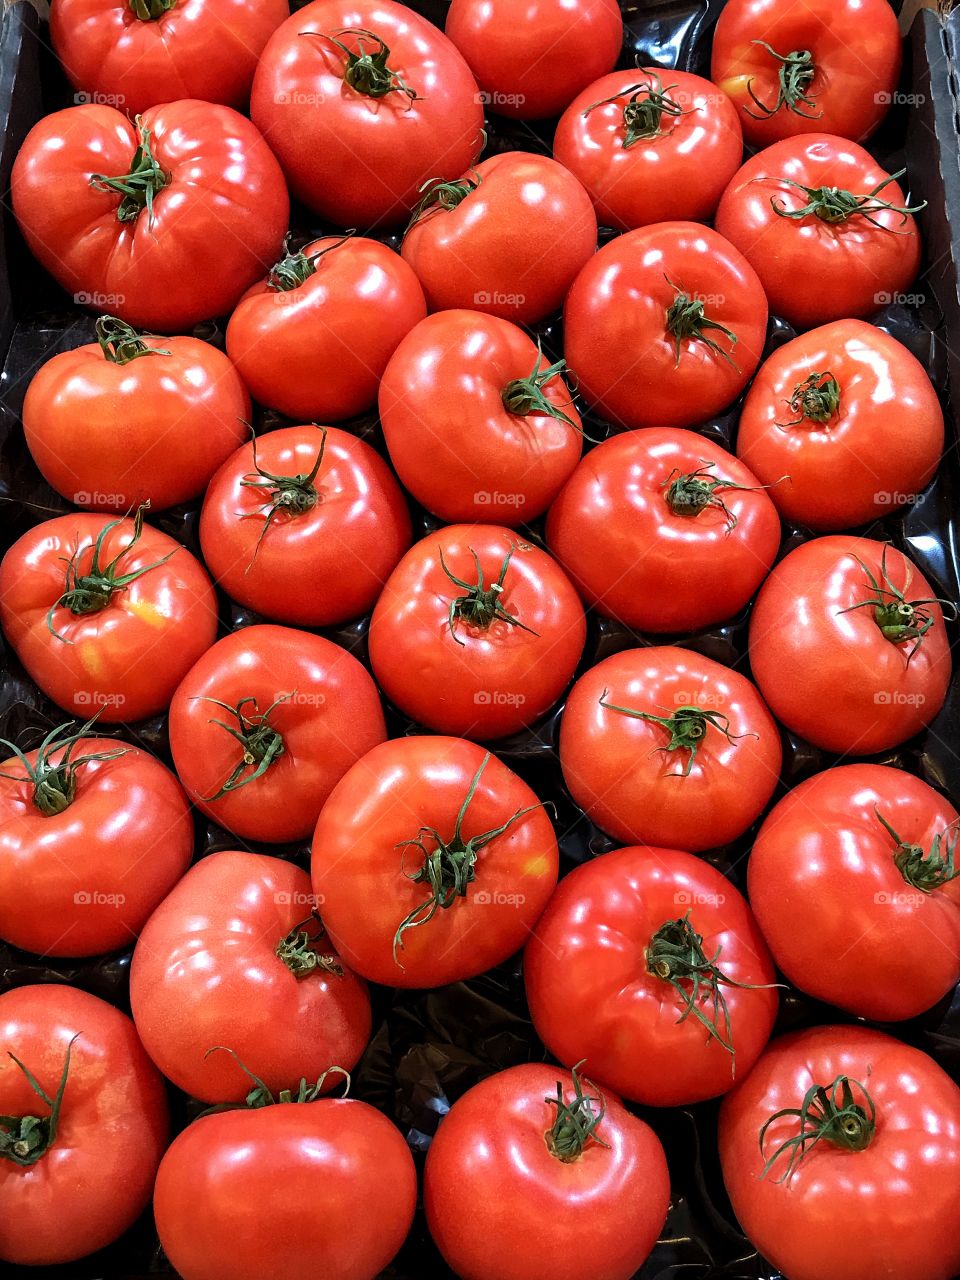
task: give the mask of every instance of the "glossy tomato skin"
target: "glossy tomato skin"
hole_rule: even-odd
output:
[[[913,215],[881,209],[867,217],[856,214],[837,224],[828,222],[811,212],[799,220],[777,214],[771,200],[792,213],[806,207],[810,198],[788,181],[812,188],[838,188],[862,197],[890,176],[861,146],[831,134],[810,133],[778,142],[749,159],[733,177],[722,198],[716,216],[716,229],[742,252],[761,280],[772,312],[802,330],[843,318],[870,316],[891,301],[914,281],[920,264],[921,240]],[[893,181],[881,191],[881,198],[897,206],[907,206],[904,191]]]
[[[600,224],[625,231],[664,221],[710,221],[728,183],[742,162],[743,147],[740,123],[732,101],[707,80],[682,71],[649,69],[615,71],[588,85],[568,106],[558,125],[554,141],[554,157],[579,179],[592,198]],[[678,105],[684,114],[662,113],[658,136],[639,139],[626,146],[628,132],[624,122],[624,108],[639,88],[664,93]],[[641,92],[640,103],[648,96]]]
[[[687,915],[705,950],[729,979],[746,984],[773,984],[774,968],[758,925],[742,895],[712,865],[688,853],[649,847],[628,847],[596,858],[565,876],[533,933],[524,954],[526,993],[536,1032],[553,1055],[568,1067],[585,1060],[592,1079],[625,1097],[650,1106],[677,1106],[704,1100],[729,1090],[734,1083],[732,1054],[692,1015],[679,1021],[688,1006],[669,983],[647,971],[645,952],[656,932],[665,923]],[[753,989],[720,985],[730,1018],[737,1079],[748,1073],[770,1036],[778,1006],[777,992],[771,985],[756,985]],[[707,1016],[712,1012],[709,992],[702,988],[698,1006]]]
[[[178,541],[147,525],[134,543],[134,519],[109,520],[103,515],[76,513],[44,522],[28,531],[7,552],[0,564],[0,620],[5,635],[34,682],[58,705],[84,720],[99,710],[99,723],[134,722],[165,710],[182,676],[214,641],[217,627],[216,597],[204,568]],[[110,522],[115,524],[103,540],[99,563],[101,567],[122,553],[119,571],[126,575],[146,568],[140,577],[114,592],[107,606],[96,612],[76,615],[57,603],[67,589],[65,561],[73,557],[81,577],[91,569],[97,537]]]
[[[377,688],[358,660],[341,647],[321,637],[286,627],[264,625],[247,627],[223,638],[187,673],[174,695],[169,718],[170,745],[177,773],[190,798],[199,809],[228,830],[245,838],[274,842],[301,840],[311,833],[327,796],[352,763],[387,736]],[[244,748],[221,725],[237,726],[236,718],[209,698],[236,707],[245,698],[256,699],[244,709],[262,717],[270,708],[269,723],[283,740],[283,749],[260,777],[212,800],[241,762]]]
[[[542,387],[543,396],[575,425],[545,413],[514,414],[506,409],[501,395],[510,384],[550,365],[524,330],[498,317],[467,310],[437,312],[416,326],[398,347],[386,368],[379,392],[380,418],[391,460],[405,488],[435,515],[448,522],[468,521],[519,524],[543,514],[581,457],[581,420],[564,379],[559,374]]]
[[[412,269],[391,248],[363,237],[340,242],[328,236],[305,245],[302,251],[307,256],[319,254],[313,274],[292,290],[274,289],[266,279],[255,285],[242,297],[227,326],[226,347],[255,399],[292,418],[307,421],[339,421],[362,413],[375,404],[379,380],[399,341],[427,314],[422,289]]]
[[[898,82],[901,60],[901,39],[895,12],[885,0],[733,0],[722,8],[713,39],[711,79],[735,101],[747,142],[759,148],[785,138],[817,130],[861,142],[873,133],[889,109]],[[784,106],[768,117],[755,103],[748,85],[765,106],[774,107],[779,97],[780,62],[757,41],[764,41],[783,58],[798,50],[811,52],[815,74],[806,91],[815,101],[812,106],[799,103],[797,112]]]
[[[622,427],[685,427],[698,423],[729,405],[745,386],[760,360],[767,328],[767,303],[758,274],[739,250],[711,229],[691,222],[669,222],[640,229],[615,238],[588,261],[572,285],[564,307],[566,358],[586,399],[608,420]],[[738,338],[734,347],[725,335],[709,329],[705,335],[718,342],[720,353],[695,336],[681,340],[679,358],[675,338],[667,327],[667,315],[678,296],[678,289],[704,302],[706,318],[725,325]]]
[[[898,842],[883,828],[878,812],[906,843],[920,845],[927,854],[938,835],[949,845],[958,817],[955,808],[922,780],[901,770],[868,763],[836,767],[804,781],[777,804],[765,821],[751,851],[748,867],[750,901],[779,967],[791,982],[815,997],[869,1019],[887,1023],[917,1016],[932,1006],[960,980],[960,885],[954,880],[926,893],[905,877],[893,862]]]
[[[190,328],[199,321],[227,313],[250,284],[276,259],[288,224],[289,202],[280,167],[260,133],[248,120],[226,106],[187,99],[148,109],[141,117],[156,161],[170,180],[153,198],[153,222],[145,209],[131,221],[119,221],[120,194],[91,186],[91,175],[126,176],[142,139],[136,125],[116,108],[94,104],[81,105],[43,117],[31,131],[16,158],[11,181],[14,212],[31,251],[56,280],[81,303],[113,313],[133,325],[170,333]]]
[[[663,1225],[670,1200],[669,1173],[661,1144],[654,1132],[610,1093],[603,1093],[604,1115],[595,1132],[609,1147],[589,1139],[579,1157],[566,1163],[550,1151],[544,1136],[555,1124],[558,1110],[547,1101],[561,1083],[568,1106],[576,1097],[568,1072],[546,1064],[534,1063],[495,1073],[468,1091],[448,1112],[429,1148],[424,1175],[424,1201],[430,1233],[454,1272],[465,1280],[583,1280],[585,1249],[592,1273],[607,1280],[630,1280],[648,1256]],[[592,1085],[583,1081],[583,1092],[598,1097]],[[463,1215],[463,1202],[474,1204],[474,1213]]]
[[[746,1234],[773,1266],[793,1280],[864,1280],[910,1276],[912,1280],[950,1280],[960,1268],[960,1245],[953,1227],[960,1207],[960,1089],[925,1053],[872,1029],[856,1026],[824,1026],[778,1038],[720,1109],[719,1142],[724,1179],[735,1212]],[[829,1086],[840,1074],[863,1083],[876,1107],[876,1131],[870,1144],[862,1151],[846,1151],[821,1141],[807,1152],[790,1179],[777,1183],[786,1166],[785,1157],[763,1178],[759,1130],[781,1108],[800,1108],[806,1091],[814,1084]],[[765,1148],[768,1155],[799,1130],[796,1116],[781,1118],[770,1127]]]
[[[457,816],[486,757],[486,762],[460,831],[464,840],[495,830],[524,809],[538,805],[538,798],[520,778],[480,746],[462,739],[421,736],[388,741],[370,752],[344,776],[321,811],[312,846],[312,881],[329,935],[347,964],[372,981],[403,988],[440,986],[483,972],[508,957],[524,943],[551,894],[558,877],[558,851],[553,828],[545,810],[536,806],[478,851],[474,879],[466,893],[424,925],[406,929],[394,959],[394,935],[409,912],[430,902],[428,886],[411,880],[424,859],[418,848],[397,848],[399,842],[415,839],[422,828],[435,829],[443,840],[453,840]],[[436,847],[432,837],[425,836],[426,848]]]
[[[168,1140],[169,1124],[164,1084],[139,1041],[132,1021],[111,1005],[83,991],[59,984],[20,986],[0,994],[0,1115],[48,1117],[50,1113],[9,1055],[14,1054],[28,1068],[51,1098],[57,1093],[68,1048],[73,1040],[69,1073],[55,1141],[33,1166],[23,1168],[6,1159],[0,1165],[0,1261],[31,1266],[69,1263],[111,1243],[133,1224],[149,1201],[157,1168]]]
[[[154,1213],[163,1249],[182,1280],[266,1280],[282,1280],[305,1271],[332,1280],[373,1280],[398,1252],[412,1223],[416,1201],[416,1175],[412,1157],[398,1130],[379,1112],[361,1101],[322,1099],[314,1102],[235,1110],[201,1117],[176,1138],[160,1165],[154,1197]],[[258,1206],[255,1230],[250,1221],[251,1205]]]
[[[774,505],[755,477],[726,450],[705,437],[684,430],[650,429],[613,436],[585,456],[548,512],[547,545],[567,571],[587,604],[641,631],[664,633],[696,630],[733,616],[747,604],[774,561],[780,542],[780,524]],[[691,474],[712,463],[706,474],[746,488],[716,490],[729,511],[709,505],[694,515],[674,513],[667,501],[667,490],[676,476]]]
[[[933,719],[943,704],[951,673],[951,659],[941,608],[936,602],[923,607],[933,623],[911,658],[914,641],[896,643],[885,638],[870,607],[852,608],[862,601],[876,598],[859,559],[883,585],[884,543],[848,535],[817,538],[796,548],[775,567],[757,597],[750,620],[749,647],[752,673],[770,709],[785,726],[826,751],[869,755],[905,741]],[[891,546],[886,551],[885,569],[894,587],[909,600],[927,599],[936,594],[912,563]]]
[[[607,658],[582,675],[568,695],[561,724],[560,759],[565,783],[575,801],[599,826],[620,841],[681,848],[694,852],[726,845],[743,833],[759,816],[769,800],[779,776],[782,756],[779,731],[754,686],[740,674],[691,650],[667,646],[627,650]],[[670,727],[633,717],[601,705],[601,701],[670,719],[680,707],[693,707],[719,720],[709,722],[693,757],[686,749],[664,750],[671,739]]]
[[[761,367],[747,395],[737,432],[737,455],[770,489],[770,496],[784,518],[819,531],[833,531],[865,524],[920,496],[935,473],[944,447],[943,411],[925,369],[907,348],[875,326],[856,320],[841,320],[812,330],[777,349]],[[832,374],[840,388],[840,408],[822,423],[792,410],[790,402],[796,391],[814,374]]]
[[[323,458],[313,487],[318,501],[304,513],[280,512],[264,529],[271,510],[271,489],[257,489],[244,482],[256,478],[253,443],[247,443],[229,457],[211,481],[201,510],[200,537],[204,559],[212,574],[231,598],[268,618],[298,626],[313,627],[333,625],[364,615],[373,605],[383,585],[411,541],[410,516],[403,494],[387,465],[370,446],[346,431],[328,427],[325,438],[315,426],[305,425],[272,431],[257,440],[256,461],[262,470],[278,476],[309,475],[323,445]]]
[[[267,134],[284,170],[292,193],[315,211],[340,226],[364,229],[404,222],[419,198],[419,188],[430,179],[456,179],[476,158],[482,146],[483,106],[474,77],[455,46],[427,20],[392,0],[314,0],[289,18],[270,39],[260,60],[251,95],[251,118]],[[332,34],[357,53],[357,37],[338,34],[357,27],[376,34],[391,51],[387,64],[417,95],[417,101],[397,90],[375,100],[344,82],[346,56],[328,39]],[[369,54],[380,47],[368,36],[363,45]]]
[[[518,324],[532,324],[558,309],[578,272],[596,251],[597,223],[590,198],[578,180],[560,164],[547,157],[516,151],[490,156],[462,179],[480,183],[451,210],[436,205],[427,210],[403,237],[402,254],[420,279],[430,311],[464,308],[498,316]]]
[[[144,1046],[164,1075],[191,1096],[212,1103],[243,1100],[252,1084],[229,1053],[205,1054],[214,1046],[225,1045],[274,1092],[290,1087],[302,1077],[314,1082],[333,1062],[351,1071],[368,1043],[372,1021],[366,984],[346,967],[309,917],[315,905],[307,874],[290,862],[252,853],[226,850],[201,859],[154,912],[135,950],[131,971],[131,1009]],[[298,977],[276,949],[298,927],[317,939],[309,949],[339,967],[339,972],[320,965]],[[331,1076],[327,1085],[334,1087],[340,1078]]]
[[[453,525],[429,535],[410,550],[388,580],[374,610],[368,635],[370,662],[379,685],[393,703],[419,723],[435,731],[485,740],[503,737],[538,719],[556,702],[573,675],[586,641],[586,620],[577,593],[561,568],[543,551],[519,540],[513,531],[494,525]],[[487,586],[495,581],[513,549],[498,599],[502,608],[522,626],[497,617],[486,628],[456,618],[453,630],[449,622],[451,603],[467,594],[452,582],[443,567],[464,582],[477,582],[476,554]]]

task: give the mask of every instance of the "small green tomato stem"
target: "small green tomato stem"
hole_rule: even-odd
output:
[[[586,1146],[591,1142],[609,1149],[609,1144],[598,1134],[597,1130],[605,1115],[605,1100],[598,1089],[596,1096],[583,1093],[583,1082],[595,1089],[589,1080],[585,1081],[578,1073],[585,1060],[576,1064],[571,1070],[572,1081],[575,1095],[573,1101],[567,1103],[564,1098],[564,1083],[558,1079],[556,1097],[547,1096],[545,1102],[557,1108],[556,1117],[551,1127],[544,1134],[546,1145],[552,1156],[564,1163],[572,1163],[580,1158]]]
[[[0,1159],[5,1159],[20,1167],[27,1168],[36,1164],[55,1143],[62,1109],[63,1100],[68,1078],[73,1047],[80,1033],[76,1033],[69,1042],[56,1095],[52,1099],[46,1092],[26,1065],[11,1053],[7,1054],[26,1078],[34,1092],[51,1111],[46,1117],[0,1115]]]
[[[876,1108],[870,1095],[862,1083],[839,1074],[829,1086],[813,1085],[808,1089],[799,1108],[784,1108],[771,1115],[760,1130],[759,1141],[761,1156],[765,1157],[765,1141],[770,1126],[783,1117],[796,1117],[800,1120],[799,1132],[781,1143],[766,1161],[759,1177],[764,1178],[781,1157],[788,1156],[786,1169],[775,1181],[780,1184],[789,1181],[807,1153],[823,1140],[842,1150],[857,1152],[864,1150],[872,1141],[876,1126]],[[860,1092],[861,1101],[856,1101],[854,1089]]]
[[[16,782],[27,781],[33,786],[32,803],[43,816],[48,817],[63,813],[74,801],[77,788],[77,773],[83,766],[92,762],[115,759],[127,754],[129,748],[119,747],[115,750],[87,754],[72,758],[73,749],[90,731],[99,715],[99,711],[74,733],[69,733],[75,722],[67,722],[52,729],[43,739],[36,751],[36,759],[32,764],[25,753],[12,741],[0,738],[0,745],[12,752],[25,771],[25,778],[0,771],[0,777]],[[55,764],[51,758],[56,753],[63,753]]]
[[[815,111],[816,100],[808,91],[817,73],[811,53],[806,50],[795,50],[786,55],[779,54],[766,41],[754,39],[753,43],[764,48],[768,54],[780,63],[778,78],[779,82],[777,100],[772,106],[761,101],[753,89],[753,80],[747,81],[747,91],[758,111],[754,113],[745,107],[744,112],[755,119],[768,119],[784,108],[806,119],[816,119],[822,116],[822,111]]]
[[[98,190],[117,193],[121,196],[117,211],[117,219],[121,222],[135,222],[145,208],[148,216],[148,225],[152,227],[154,219],[154,201],[158,192],[170,183],[170,176],[162,168],[153,153],[151,145],[151,131],[143,125],[141,117],[137,116],[135,122],[139,143],[132,160],[130,172],[119,176],[95,174],[90,177],[90,185]]]

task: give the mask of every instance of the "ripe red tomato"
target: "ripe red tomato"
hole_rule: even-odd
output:
[[[136,122],[112,107],[89,103],[47,115],[30,131],[14,163],[11,181],[14,214],[30,248],[39,261],[79,303],[114,314],[129,323],[166,332],[188,329],[199,321],[229,312],[246,288],[275,260],[287,228],[289,202],[281,170],[263,137],[249,121],[228,107],[187,99],[148,109]]]
[[[694,852],[726,845],[743,833],[759,816],[770,799],[781,771],[780,733],[753,685],[745,677],[691,650],[668,647],[649,647],[618,652],[592,668],[576,682],[568,697],[561,722],[560,759],[565,783],[575,801],[599,826],[620,841],[681,848]]]
[[[431,312],[462,307],[498,316],[520,324],[531,324],[559,309],[576,275],[596,251],[597,222],[589,196],[574,175],[548,157],[515,151],[492,156],[454,182],[433,183],[426,189],[400,252],[419,277]]]
[[[735,101],[746,138],[753,147],[762,147],[781,139],[817,130],[860,141],[872,134],[889,109],[898,80],[901,61],[901,40],[895,10],[886,0],[731,0],[721,8],[713,39],[711,79]]]
[[[780,542],[780,523],[771,499],[744,465],[710,439],[685,430],[650,429],[613,436],[585,456],[549,511],[546,541],[588,604],[638,630],[660,633],[696,630],[732,617],[747,604],[774,561]]]
[[[928,1055],[877,1031],[859,1026],[825,1026],[779,1038],[720,1109],[719,1141],[723,1175],[735,1213],[752,1242],[777,1270],[796,1280],[874,1280],[880,1276],[949,1280],[960,1271],[960,1240],[952,1227],[960,1211],[960,1089]]]
[[[554,157],[579,179],[592,198],[600,224],[625,231],[661,221],[709,221],[726,186],[741,164],[743,151],[741,128],[733,102],[712,83],[687,72],[651,68],[616,71],[588,85],[568,106],[555,130]]]
[[[191,668],[174,694],[169,717],[170,746],[177,772],[194,805],[229,831],[249,839],[277,842],[300,840],[311,833],[327,796],[352,763],[387,736],[377,688],[363,666],[348,652],[325,638],[287,627],[251,625],[223,638]]]
[[[448,737],[413,736],[387,742],[371,751],[347,773],[324,806],[315,830],[312,853],[312,881],[330,937],[351,966],[370,980],[397,987],[433,987],[472,977],[503,961],[522,946],[550,897],[558,877],[558,849],[550,818],[530,788],[504,764],[472,742]]]
[[[307,627],[334,625],[365,614],[374,604],[387,578],[411,542],[411,523],[405,499],[388,466],[370,446],[344,430],[306,425],[273,431],[243,446],[219,468],[206,493],[200,519],[200,538],[204,558],[212,574],[231,598],[271,619]]]
[[[73,87],[82,91],[77,100],[116,106],[133,117],[151,107],[177,99],[189,98],[217,102],[242,110],[246,105],[258,57],[271,34],[290,13],[285,0],[121,0],[53,0],[50,13],[50,34],[53,47]]]
[[[536,0],[533,4],[509,0],[451,0],[444,30],[465,58],[483,91],[482,100],[494,113],[525,120],[557,116],[583,87],[612,69],[618,59],[623,39],[623,22],[617,0]]]
[[[767,704],[782,723],[814,745],[836,753],[873,754],[905,741],[933,719],[944,701],[951,674],[951,656],[940,604],[933,598],[935,593],[913,564],[895,548],[866,538],[834,536],[815,539],[798,547],[775,567],[757,597],[750,620],[749,646],[752,671]]]
[[[631,847],[600,856],[574,870],[561,882],[525,948],[524,967],[527,997],[536,1032],[552,1054],[568,1067],[585,1060],[595,1080],[631,1100],[655,1106],[685,1105],[719,1095],[748,1073],[769,1038],[778,1007],[772,961],[758,926],[745,900],[728,880],[710,864],[691,854],[659,848]]]
[[[427,313],[422,289],[412,269],[389,247],[365,238],[324,237],[308,244],[298,253],[287,253],[264,280],[253,286],[241,299],[228,324],[226,338],[228,352],[256,400],[292,418],[307,421],[339,421],[365,412],[376,402],[379,380],[398,343]]]
[[[738,428],[737,455],[762,481],[771,485],[770,496],[783,517],[817,530],[832,531],[866,523],[918,498],[936,472],[944,444],[943,410],[925,369],[907,348],[876,327],[857,320],[841,320],[811,331],[778,348],[762,365],[746,397]]]
[[[581,454],[581,420],[562,375],[565,362],[551,363],[522,329],[498,317],[467,310],[449,310],[427,317],[401,342],[387,366],[379,391],[380,420],[393,465],[408,492],[442,520],[521,524],[543,513],[572,471]]]
[[[168,1139],[168,1112],[163,1082],[140,1043],[131,1020],[115,1008],[85,992],[61,984],[22,986],[0,994],[0,1260],[28,1266],[61,1264],[78,1259],[115,1241],[137,1218],[149,1200],[157,1168]]]
[[[23,406],[23,426],[27,445],[44,478],[71,503],[82,508],[127,511],[147,501],[157,510],[199,497],[217,468],[244,439],[251,411],[250,398],[235,368],[219,349],[190,337],[153,338],[140,333],[110,316],[97,321],[98,342],[55,355],[41,366],[29,385]]]
[[[340,226],[364,228],[404,221],[417,201],[421,186],[432,179],[454,180],[476,159],[482,145],[483,104],[469,67],[452,43],[428,21],[394,0],[314,0],[293,14],[270,39],[261,57],[251,94],[251,114],[280,160],[292,192],[309,207]]]
[[[565,303],[565,355],[586,399],[609,421],[625,427],[685,427],[700,422],[729,405],[743,389],[760,361],[767,328],[767,303],[758,274],[735,247],[707,227],[689,222],[668,222],[629,232],[611,241],[587,262],[571,287]]]
[[[6,553],[0,565],[0,620],[5,636],[33,680],[58,705],[85,718],[97,710],[102,723],[138,721],[166,709],[183,675],[214,641],[218,622],[215,594],[204,568],[178,541],[144,523],[142,507],[134,518],[105,519],[95,514],[73,514],[49,520],[29,530]]]
[[[452,1269],[464,1280],[582,1280],[587,1273],[609,1280],[630,1280],[646,1260],[664,1223],[670,1199],[669,1174],[662,1146],[650,1126],[628,1112],[617,1098],[603,1094],[574,1070],[572,1083],[559,1068],[533,1062],[489,1076],[458,1100],[443,1120],[428,1152],[424,1178],[424,1199],[429,1231]],[[464,1216],[463,1203],[474,1205],[474,1211]]]
[[[303,1075],[313,1080],[333,1063],[351,1071],[367,1044],[372,1024],[366,984],[342,964],[314,915],[316,906],[306,872],[283,859],[228,850],[205,857],[192,868],[152,915],[135,950],[131,970],[130,1006],[143,1044],[164,1075],[191,1096],[213,1103],[243,1100],[250,1082],[227,1052],[207,1053],[216,1046],[226,1046],[273,1091],[291,1087]]]
[[[732,179],[721,200],[716,217],[716,229],[744,254],[762,283],[772,312],[801,329],[843,318],[868,316],[897,298],[913,282],[920,264],[921,242],[916,223],[901,187],[861,146],[838,137],[818,132],[776,143],[749,159]]]

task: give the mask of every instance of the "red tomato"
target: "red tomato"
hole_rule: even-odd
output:
[[[269,618],[306,627],[329,626],[367,613],[411,540],[410,518],[404,497],[388,466],[372,448],[346,431],[307,425],[273,431],[242,447],[227,460],[212,480],[201,511],[200,537],[204,558],[213,576],[233,599]]]
[[[515,151],[492,156],[455,182],[433,183],[425,192],[402,243],[402,255],[419,277],[431,312],[464,307],[497,316],[528,325],[559,309],[575,276],[596,251],[597,222],[589,196],[572,174],[548,157]]]
[[[17,987],[0,995],[0,1260],[29,1266],[67,1263],[113,1243],[137,1218],[149,1200],[157,1168],[168,1139],[168,1115],[164,1085],[143,1048],[130,1019],[110,1005],[82,991],[59,984]]]
[[[684,430],[651,429],[614,436],[586,455],[549,511],[546,540],[588,604],[636,629],[659,633],[696,630],[729,618],[744,608],[772,565],[780,543],[780,526],[775,507],[754,476],[727,451],[707,438]]]
[[[597,664],[578,680],[567,699],[561,724],[560,759],[565,782],[576,803],[602,828],[621,842],[677,847],[695,852],[731,843],[757,819],[771,797],[781,769],[780,733],[753,685],[741,675],[693,651],[670,647],[650,647],[620,652]]]
[[[588,261],[570,289],[565,305],[565,355],[586,399],[608,420],[624,427],[683,427],[698,423],[726,407],[741,392],[760,361],[766,334],[768,308],[759,277],[739,251],[709,228],[688,221],[656,224],[615,238]]]
[[[499,115],[526,120],[556,116],[585,85],[612,69],[617,60],[623,40],[623,23],[617,0],[536,0],[532,5],[525,0],[451,0],[445,24],[446,34],[462,53],[483,91],[482,102]]]
[[[287,253],[266,279],[253,286],[240,301],[229,322],[226,335],[227,349],[256,400],[294,419],[318,421],[343,420],[367,411],[375,402],[380,377],[399,342],[427,314],[423,293],[413,270],[392,249],[371,239],[325,237],[307,244],[297,253]]]
[[[223,638],[190,669],[172,699],[169,722],[170,746],[177,772],[194,805],[229,831],[249,839],[277,842],[300,840],[311,833],[327,796],[352,763],[387,736],[377,689],[365,669],[350,653],[322,637],[285,627],[251,625]]]
[[[201,859],[154,912],[136,946],[131,971],[131,1008],[143,1044],[164,1075],[191,1096],[213,1103],[243,1100],[251,1084],[229,1053],[207,1053],[216,1046],[226,1046],[272,1090],[288,1088],[303,1075],[313,1080],[333,1063],[352,1070],[366,1046],[371,1030],[370,1003],[365,984],[343,965],[313,914],[316,905],[306,873],[288,861],[251,853],[226,851]]]
[[[388,580],[374,610],[369,628],[369,662],[385,695],[407,715],[434,731],[484,739],[501,738],[535,721],[556,702],[573,675],[585,644],[586,622],[576,591],[557,564],[543,551],[519,540],[511,530],[496,526],[447,526],[413,546]]]
[[[770,496],[783,517],[818,530],[830,531],[864,524],[918,498],[937,470],[944,441],[943,411],[924,367],[905,347],[875,326],[856,320],[842,320],[804,334],[775,351],[761,367],[749,391],[740,418],[736,454],[763,481],[771,485]]]
[[[721,200],[716,217],[716,229],[743,253],[762,283],[772,312],[801,329],[838,319],[867,316],[896,299],[916,277],[921,257],[921,240],[911,209],[900,186],[860,145],[829,134],[809,133],[776,143],[749,159],[732,179]]]
[[[500,318],[467,310],[442,311],[421,322],[399,345],[380,383],[379,408],[381,423],[393,466],[410,494],[443,520],[521,524],[542,514],[571,473],[581,454],[581,420],[562,375],[565,362],[551,363],[522,329]]]
[[[322,809],[313,840],[312,878],[325,925],[338,950],[356,970],[373,981],[397,987],[433,987],[472,977],[503,961],[523,945],[552,892],[558,877],[558,850],[551,821],[535,795],[517,775],[476,744],[455,738],[414,736],[385,743],[371,751],[347,773]]]
[[[432,179],[455,179],[475,160],[482,145],[483,107],[474,77],[455,46],[427,20],[392,0],[314,0],[293,14],[270,39],[260,61],[251,95],[251,114],[280,160],[292,192],[309,207],[342,227],[366,227],[403,222],[417,201],[421,186]]]
[[[949,1280],[960,1271],[960,1241],[953,1227],[960,1212],[960,1089],[925,1053],[879,1032],[858,1026],[826,1026],[782,1037],[765,1054],[749,1076],[724,1102],[720,1114],[720,1156],[728,1193],[740,1223],[760,1252],[792,1280],[867,1280],[908,1276],[913,1280]]]
[[[217,624],[216,595],[202,566],[178,541],[144,523],[142,507],[134,519],[120,518],[105,523],[102,516],[81,513],[58,517],[33,527],[8,550],[0,564],[0,620],[4,634],[32,679],[61,707],[86,717],[95,709],[102,723],[138,721],[166,709],[181,678],[215,639]]]
[[[50,13],[50,33],[52,45],[73,87],[82,91],[76,99],[117,106],[133,117],[151,107],[177,99],[190,98],[218,102],[242,110],[246,105],[258,57],[271,34],[290,13],[285,0],[128,0],[53,0]]]
[[[741,164],[743,151],[741,128],[733,103],[710,82],[687,72],[649,68],[616,71],[588,85],[570,104],[559,122],[554,141],[554,157],[575,175],[590,194],[600,223],[623,231],[658,222],[679,220],[704,221],[711,220],[725,187]]]
[[[751,669],[765,700],[780,722],[815,745],[831,752],[870,755],[905,741],[933,719],[943,704],[951,673],[951,657],[940,604],[932,598],[935,594],[913,563],[894,548],[866,538],[835,536],[815,539],[798,547],[776,566],[759,593],[751,615],[749,641]]]
[[[902,770],[862,763],[830,769],[803,782],[778,803],[767,818],[753,846],[748,866],[750,900],[778,966],[793,983],[816,998],[876,1021],[889,1022],[917,1016],[932,1006],[960,980],[960,889],[953,864],[959,815],[951,804],[921,780]]]
[[[772,962],[760,931],[743,897],[716,868],[691,854],[658,848],[632,847],[599,856],[565,876],[530,939],[523,958],[527,997],[536,1032],[552,1054],[568,1067],[583,1060],[593,1078],[631,1100],[657,1106],[685,1105],[722,1094],[748,1072],[769,1038],[778,1007]]]
[[[149,500],[154,509],[163,509],[198,497],[217,468],[244,439],[251,410],[249,394],[230,361],[215,347],[190,337],[151,338],[108,316],[97,321],[98,342],[55,355],[40,367],[27,390],[23,410],[24,435],[35,462],[51,486],[76,506],[125,512]]]
[[[612,1096],[602,1094],[574,1072],[571,1085],[558,1068],[536,1063],[499,1072],[469,1090],[450,1110],[430,1146],[425,1167],[424,1198],[429,1231],[452,1269],[464,1280],[582,1280],[588,1273],[609,1280],[629,1280],[647,1258],[663,1225],[670,1200],[669,1172],[657,1134]],[[475,1206],[469,1215],[463,1213],[464,1202]]]
[[[901,40],[895,9],[885,0],[730,0],[721,10],[714,34],[711,77],[736,103],[747,140],[754,148],[816,129],[860,142],[872,134],[889,109],[900,73]]]

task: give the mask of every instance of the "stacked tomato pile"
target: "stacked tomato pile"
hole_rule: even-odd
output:
[[[912,1039],[916,1020],[949,1002],[960,979],[960,816],[900,754],[940,713],[950,684],[953,605],[891,538],[891,516],[922,499],[944,453],[944,414],[923,364],[871,317],[906,298],[921,266],[920,206],[862,144],[879,128],[898,86],[901,38],[887,0],[728,0],[715,29],[711,78],[630,63],[614,0],[452,0],[445,32],[391,0],[313,0],[290,17],[285,0],[54,0],[50,35],[78,103],[44,117],[27,136],[11,178],[14,215],[35,258],[97,321],[30,372],[21,441],[65,515],[30,515],[0,563],[0,626],[42,732],[13,735],[0,774],[0,939],[8,969],[0,1009],[0,1260],[55,1271],[112,1245],[150,1209],[169,1265],[185,1280],[375,1280],[414,1236],[409,1272],[488,1280],[624,1280],[643,1274],[687,1169],[660,1140],[693,1106],[747,1240],[789,1280],[950,1280],[960,1269],[960,1088]],[[84,988],[109,965],[123,980],[110,1003]],[[405,1021],[420,1044],[399,1058],[390,1041]],[[73,1274],[119,1274],[107,1253]]]

